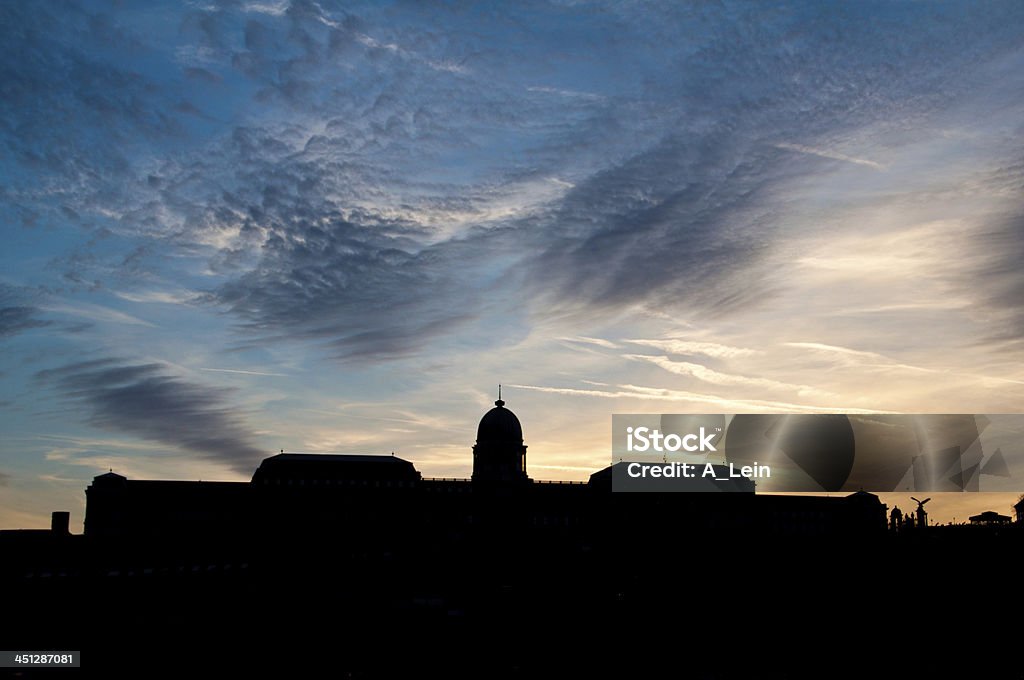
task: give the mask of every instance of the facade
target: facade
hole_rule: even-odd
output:
[[[999,514],[993,511],[986,511],[976,515],[969,517],[971,524],[990,525],[1009,524],[1012,519],[1008,516]]]
[[[264,459],[249,482],[199,482],[131,480],[112,472],[97,476],[87,490],[86,536],[101,538],[157,538],[199,542],[214,536],[249,543],[275,537],[302,535],[342,536],[352,549],[391,552],[450,549],[483,541],[486,528],[498,526],[539,549],[552,541],[586,551],[611,538],[607,529],[616,526],[622,535],[641,535],[683,521],[692,535],[790,535],[801,536],[885,532],[885,508],[875,496],[861,492],[844,498],[754,495],[752,484],[734,488],[741,493],[612,493],[616,465],[594,473],[588,482],[543,482],[528,477],[522,423],[500,397],[478,424],[471,479],[425,479],[411,462],[396,456],[304,454],[283,453]]]

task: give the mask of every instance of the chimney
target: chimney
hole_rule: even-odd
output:
[[[53,511],[51,518],[51,532],[56,535],[69,535],[69,525],[70,513],[65,511]]]

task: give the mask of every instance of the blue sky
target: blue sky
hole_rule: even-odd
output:
[[[610,413],[790,411],[1019,412],[1023,393],[1024,272],[1022,121],[1024,117],[1024,7],[1015,2],[716,4],[563,2],[482,4],[265,2],[7,3],[0,9],[0,254],[0,527],[39,526],[54,508],[81,514],[87,480],[109,467],[133,477],[246,479],[262,457],[278,450],[401,453],[428,475],[467,475],[476,421],[504,382],[506,400],[524,422],[533,477],[582,478],[608,461]]]

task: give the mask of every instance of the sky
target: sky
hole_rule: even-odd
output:
[[[277,451],[398,453],[428,476],[469,476],[476,425],[503,383],[503,397],[523,422],[533,478],[582,479],[609,462],[611,414],[790,412],[1019,413],[1024,396],[1024,202],[1024,5],[1018,2],[682,3],[671,2],[359,3],[200,0],[194,2],[2,3],[0,16],[0,528],[46,526],[51,510],[69,510],[80,527],[88,480],[109,469],[134,478],[247,480],[261,459]],[[1012,497],[962,494],[928,505],[939,522],[987,508],[1007,513]]]

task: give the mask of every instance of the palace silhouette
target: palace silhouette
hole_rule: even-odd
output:
[[[552,668],[551,648],[570,630],[574,638],[612,636],[618,645],[638,645],[697,626],[702,631],[746,630],[768,648],[795,644],[788,629],[777,627],[770,612],[835,610],[854,605],[881,608],[908,596],[920,614],[937,616],[961,605],[936,597],[956,573],[989,574],[1017,553],[1017,527],[994,522],[937,542],[932,531],[891,530],[886,506],[869,492],[833,497],[756,494],[752,483],[732,488],[733,493],[612,493],[615,465],[593,473],[587,482],[547,482],[530,479],[521,422],[500,398],[478,423],[471,479],[425,479],[410,461],[394,456],[282,453],[263,460],[249,482],[132,480],[111,471],[95,477],[88,488],[84,535],[69,534],[67,513],[55,513],[52,531],[0,531],[0,578],[9,593],[10,648],[83,649],[83,664],[95,668],[145,667],[169,648],[189,648],[191,657],[168,660],[172,667],[214,669],[223,674],[307,667],[295,654],[328,655],[331,667],[359,677],[433,671],[465,677],[533,675]],[[858,627],[839,623],[826,626],[798,623],[800,647],[832,648]],[[576,670],[633,672],[640,661],[633,656],[557,656]],[[686,659],[706,677],[747,677],[753,665],[711,655]],[[942,558],[942,573],[920,572],[919,561]],[[913,575],[913,587],[899,586],[893,574]]]
[[[91,537],[137,543],[159,538],[159,544],[185,550],[207,536],[253,543],[308,533],[334,537],[354,555],[390,555],[449,550],[489,540],[493,527],[500,526],[502,540],[520,540],[522,550],[550,550],[554,542],[561,549],[589,550],[608,537],[603,530],[612,522],[631,532],[660,523],[657,518],[684,519],[690,534],[836,536],[885,532],[887,511],[875,495],[859,492],[845,497],[755,495],[753,482],[728,484],[731,494],[612,494],[612,481],[618,465],[595,472],[587,482],[549,482],[533,480],[527,475],[527,450],[520,421],[500,397],[478,423],[471,479],[424,478],[411,462],[395,456],[282,453],[263,460],[249,482],[205,482],[133,480],[112,472],[97,476],[86,491],[85,535]]]

